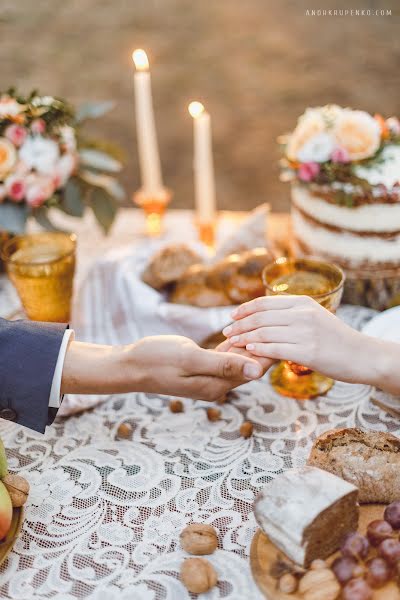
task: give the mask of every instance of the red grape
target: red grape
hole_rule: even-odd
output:
[[[359,566],[357,562],[354,558],[346,557],[337,557],[331,567],[334,573],[340,584],[344,585],[348,581],[354,577],[354,569]]]
[[[374,520],[368,525],[367,532],[367,537],[371,545],[376,547],[384,540],[392,536],[393,530],[391,526],[387,521],[383,520]]]
[[[369,543],[366,537],[356,532],[348,535],[345,539],[341,548],[342,555],[348,557],[354,558],[358,560],[366,558],[368,554],[369,550]]]
[[[384,512],[384,519],[391,525],[393,529],[400,529],[400,501],[396,501],[387,506]]]
[[[400,541],[390,538],[383,541],[378,548],[378,552],[380,556],[386,560],[389,564],[394,565],[400,560]]]
[[[372,591],[370,587],[367,582],[363,579],[357,578],[359,579],[353,579],[347,583],[342,592],[342,596],[343,600],[372,600]]]
[[[392,576],[392,569],[386,561],[382,558],[374,558],[367,562],[368,571],[367,576],[367,581],[369,585],[373,588],[379,588],[386,584],[390,580]]]

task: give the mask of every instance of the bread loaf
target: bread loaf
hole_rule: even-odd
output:
[[[400,499],[400,439],[388,433],[372,431],[365,431],[355,428],[347,428],[328,431],[315,440],[308,461],[309,465],[315,466],[330,472],[357,486],[359,490],[359,503],[389,503]]]
[[[191,266],[202,262],[201,257],[188,246],[184,244],[173,244],[163,248],[156,253],[146,268],[142,275],[142,280],[155,289],[160,289],[180,278],[187,270]]]
[[[227,286],[227,292],[233,303],[238,304],[249,301],[257,297],[265,295],[265,289],[262,279],[262,273],[265,266],[273,260],[272,253],[266,248],[255,248],[255,249],[242,253],[236,271],[230,279]]]
[[[355,486],[323,470],[313,467],[304,467],[299,469],[291,469],[278,476],[265,486],[255,500],[254,510],[256,519],[261,528],[274,544],[296,563],[307,568],[314,559],[325,559],[338,549],[347,534],[357,530],[359,511],[357,501],[358,491]]]
[[[210,286],[208,281],[209,267],[202,265],[192,265],[175,285],[170,295],[169,300],[173,303],[190,305],[204,308],[209,307],[228,306],[232,303],[226,293],[221,289],[217,289]]]

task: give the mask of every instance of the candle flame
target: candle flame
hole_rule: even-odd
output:
[[[134,63],[137,70],[141,71],[145,71],[149,69],[149,63],[148,58],[146,52],[142,49],[136,49],[132,54],[132,58]]]
[[[204,111],[205,110],[203,104],[197,101],[194,101],[189,104],[188,109],[188,110],[190,114],[193,118],[198,118]]]

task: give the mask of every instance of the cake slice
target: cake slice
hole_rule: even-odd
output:
[[[288,470],[274,479],[260,492],[255,501],[254,511],[258,524],[271,541],[294,562],[307,568],[314,559],[328,557],[339,548],[346,534],[357,530],[359,513],[357,501],[358,497],[358,490],[355,486],[328,472],[314,467],[305,467],[298,469]]]

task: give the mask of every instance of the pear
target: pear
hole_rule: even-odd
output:
[[[9,531],[11,526],[13,510],[10,496],[4,484],[0,481],[0,541],[6,536]]]
[[[3,442],[2,441],[0,437],[0,479],[2,479],[7,475],[8,471],[8,467],[6,454]]]

